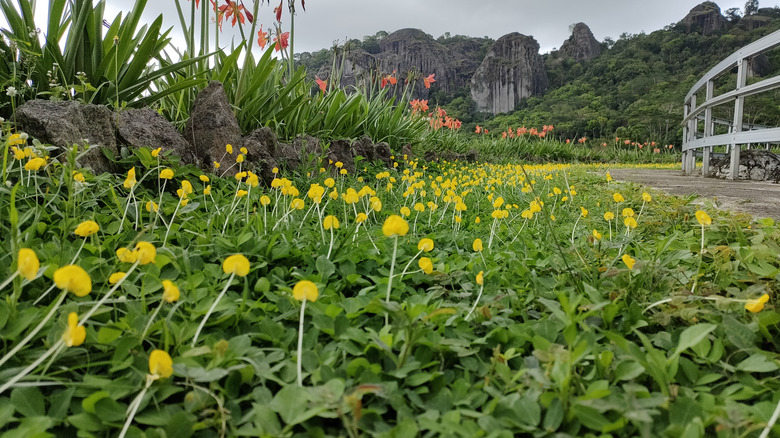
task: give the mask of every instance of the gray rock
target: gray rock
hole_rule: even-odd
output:
[[[760,149],[744,149],[740,152],[739,175],[739,179],[748,179],[752,180],[780,182],[780,156],[766,150]],[[730,171],[730,156],[728,156],[711,160],[710,169],[708,176],[719,178],[728,178]]]
[[[81,154],[79,161],[80,166],[90,168],[95,174],[114,170],[114,166],[101,151],[100,147],[105,147],[115,155],[119,154],[115,135],[116,125],[116,115],[104,106],[96,105],[86,105],[73,101],[32,100],[24,103],[17,109],[16,118],[18,129],[41,141],[59,147],[63,153],[75,144],[84,147],[88,145],[93,146],[85,153]]]
[[[284,143],[278,143],[274,158],[280,165],[291,171],[296,171],[302,168],[307,168],[312,170],[323,154],[319,139],[307,135],[297,137],[292,144]]]
[[[406,160],[412,160],[414,157],[413,151],[411,145],[412,144],[407,144],[402,147],[402,157]]]
[[[494,114],[503,113],[513,110],[520,101],[529,97],[543,94],[549,84],[543,60],[539,53],[539,44],[534,38],[517,33],[511,33],[498,39],[490,50],[471,80],[471,95],[480,111],[490,112]]]
[[[719,6],[711,1],[706,1],[692,8],[689,13],[685,16],[681,22],[686,28],[688,32],[699,32],[704,35],[707,35],[725,29],[729,22],[723,17]]]
[[[200,161],[194,152],[192,147],[171,123],[158,113],[149,108],[123,110],[119,115],[118,138],[119,143],[133,148],[148,147],[152,149],[160,148],[164,151],[171,151],[180,157],[182,164],[188,164],[201,165]],[[207,166],[212,164],[209,162],[205,162]]]
[[[333,140],[328,147],[328,158],[335,163],[340,162],[343,164],[343,168],[347,170],[348,174],[353,175],[355,172],[355,165],[350,144],[348,140]]]
[[[242,143],[241,130],[237,120],[229,103],[222,84],[213,80],[209,85],[198,93],[184,130],[184,137],[194,148],[194,153],[202,163],[220,162],[220,171],[229,170],[226,175],[234,175],[238,170],[238,166],[234,166],[239,147]],[[225,154],[226,144],[231,144],[234,150],[233,154]]]
[[[561,55],[567,58],[572,58],[576,61],[588,61],[601,55],[601,47],[599,43],[593,35],[589,27],[585,24],[580,22],[575,25],[573,29],[572,34],[562,45],[559,51]]]
[[[381,142],[374,145],[375,159],[381,161],[389,168],[393,168],[392,150],[387,142]]]
[[[365,162],[369,163],[375,160],[376,156],[375,149],[373,143],[369,137],[363,135],[363,137],[354,141],[352,145],[352,151],[354,157],[362,156]]]
[[[265,184],[269,185],[274,178],[273,169],[279,166],[274,157],[277,147],[277,138],[275,133],[268,127],[264,127],[254,131],[243,139],[243,145],[247,150],[247,162],[250,167],[254,166],[258,174]]]

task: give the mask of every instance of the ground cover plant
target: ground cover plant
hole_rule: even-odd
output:
[[[366,163],[353,176],[327,160],[302,175],[280,171],[269,188],[248,168],[232,179],[170,164],[176,160],[155,150],[139,149],[121,160],[125,175],[94,175],[76,166],[76,151],[54,160],[42,144],[12,133],[3,139],[6,160],[0,194],[2,260],[0,268],[0,428],[10,436],[460,436],[767,436],[777,416],[777,335],[780,318],[775,309],[780,231],[772,221],[735,216],[612,181],[606,166],[533,165],[422,161],[397,155],[392,169]],[[243,151],[226,146],[226,154],[238,158]]]

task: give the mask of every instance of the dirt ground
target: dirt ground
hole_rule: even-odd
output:
[[[682,196],[693,194],[712,200],[715,206],[723,210],[738,211],[752,214],[756,219],[768,217],[780,222],[780,185],[772,182],[763,182],[739,180],[735,181],[703,177],[699,174],[684,175],[681,170],[641,169],[610,169],[610,174],[615,180],[633,182],[657,189],[673,195]]]

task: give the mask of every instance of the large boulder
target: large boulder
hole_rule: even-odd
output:
[[[699,32],[703,35],[711,34],[723,30],[727,27],[728,22],[722,14],[719,6],[712,1],[706,1],[692,8],[689,13],[685,16],[681,22],[689,32]]]
[[[246,159],[250,166],[254,166],[258,174],[265,183],[269,185],[275,176],[272,170],[279,166],[274,157],[277,147],[277,136],[269,127],[263,127],[254,131],[243,139],[243,145],[247,150],[247,154]]]
[[[328,147],[328,157],[333,163],[342,162],[342,168],[347,170],[348,174],[353,175],[355,172],[355,165],[349,140],[333,140]]]
[[[780,182],[780,156],[769,151],[760,149],[744,149],[740,151],[739,178],[742,179]],[[730,174],[730,156],[727,154],[726,156],[716,159],[711,160],[709,176],[719,178],[728,178]]]
[[[543,94],[549,84],[543,60],[539,53],[540,44],[532,37],[516,33],[511,33],[498,39],[490,50],[471,80],[471,95],[479,110],[495,114],[508,112],[514,109],[519,102],[529,97]]]
[[[218,162],[222,171],[229,169],[227,174],[235,174],[238,170],[238,166],[234,166],[237,152],[242,142],[241,129],[229,103],[222,84],[216,81],[212,81],[202,90],[198,93],[183,133],[186,140],[193,146],[195,154],[202,163]],[[225,154],[226,144],[231,144],[234,150],[232,154]]]
[[[353,142],[352,147],[353,156],[355,157],[362,156],[365,162],[370,163],[376,159],[375,147],[371,139],[367,136],[363,136],[362,138],[358,139]]]
[[[580,22],[573,27],[572,34],[562,45],[559,51],[560,55],[566,58],[572,58],[576,61],[588,61],[601,55],[601,47],[599,43],[593,35],[589,27],[585,24]]]
[[[180,157],[183,164],[189,164],[200,165],[200,161],[194,152],[192,147],[171,123],[158,113],[150,108],[141,108],[139,109],[127,109],[119,113],[117,139],[119,143],[133,148],[148,147],[152,149],[160,148],[164,151],[171,151]],[[207,161],[205,165],[211,165]]]
[[[312,170],[323,154],[319,139],[307,135],[294,138],[293,144],[283,143],[279,143],[276,149],[274,159],[282,166],[291,171],[296,171],[302,168]]]
[[[96,173],[106,172],[115,170],[113,164],[105,157],[100,148],[105,148],[115,155],[119,153],[115,134],[116,126],[116,115],[104,106],[90,104],[86,105],[73,101],[30,100],[17,108],[16,119],[18,129],[41,141],[59,147],[63,152],[75,145],[79,145],[80,149],[89,146],[93,146],[85,153],[80,154],[79,161],[80,166],[89,168]]]

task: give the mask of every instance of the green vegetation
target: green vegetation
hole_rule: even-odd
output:
[[[733,215],[610,180],[609,164],[516,164],[516,159],[643,162],[657,168],[677,167],[675,155],[648,142],[555,140],[559,127],[486,129],[465,139],[453,114],[412,97],[405,86],[393,98],[396,76],[383,76],[361,89],[309,81],[305,69],[290,69],[290,54],[251,56],[246,41],[227,52],[208,53],[192,17],[210,23],[209,13],[191,3],[189,22],[179,13],[190,42],[180,61],[167,56],[159,30],[135,28],[143,0],[125,20],[128,38],[100,38],[103,2],[74,1],[88,25],[73,57],[131,60],[112,74],[86,77],[83,88],[67,87],[64,94],[42,94],[109,105],[114,109],[150,103],[177,124],[186,122],[191,101],[207,80],[223,80],[244,131],[268,125],[286,139],[305,132],[326,139],[361,137],[452,153],[476,149],[494,162],[425,161],[396,154],[390,166],[358,160],[354,174],[320,156],[296,173],[274,170],[270,187],[263,187],[243,148],[226,145],[225,156],[236,160],[237,176],[224,178],[189,165],[159,149],[133,148],[114,161],[123,175],[95,174],[78,166],[78,147],[62,152],[14,130],[13,111],[21,102],[57,88],[40,83],[37,70],[47,55],[37,55],[11,30],[5,33],[17,50],[5,58],[5,112],[0,143],[3,158],[0,213],[0,432],[5,436],[252,437],[571,436],[764,437],[777,432],[780,316],[776,309],[780,268],[780,227],[772,220]],[[65,0],[52,0],[64,17],[39,53],[49,53],[79,18],[64,12]],[[137,57],[160,63],[139,73],[129,71]],[[23,17],[30,18],[29,0],[19,0]],[[249,13],[231,1],[231,15]],[[3,0],[0,4],[8,17],[13,5]],[[281,51],[286,36],[275,28]]]

